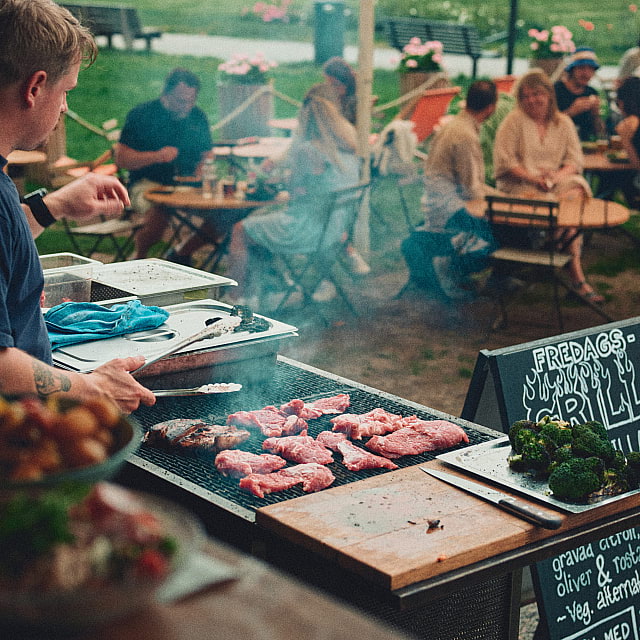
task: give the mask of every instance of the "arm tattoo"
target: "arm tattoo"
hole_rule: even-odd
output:
[[[54,372],[51,368],[34,359],[33,368],[35,385],[38,395],[45,397],[53,393],[63,391],[69,391],[71,387],[71,381],[65,374]]]

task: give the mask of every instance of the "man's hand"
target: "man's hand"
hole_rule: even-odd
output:
[[[64,217],[78,221],[85,221],[101,215],[107,217],[115,217],[121,215],[125,206],[130,206],[130,201],[126,188],[117,178],[93,173],[89,173],[59,189],[47,195],[44,200],[52,215],[57,219]]]
[[[566,112],[571,118],[587,111],[591,111],[595,113],[599,113],[600,106],[600,102],[598,97],[594,95],[589,96],[585,96],[577,98],[576,99],[567,110]]]
[[[138,408],[141,403],[150,406],[154,404],[156,399],[153,393],[135,380],[129,372],[133,371],[144,364],[145,358],[140,356],[114,359],[97,368],[91,373],[87,375],[87,380],[95,390],[96,395],[106,395],[116,402],[123,413],[129,413]]]

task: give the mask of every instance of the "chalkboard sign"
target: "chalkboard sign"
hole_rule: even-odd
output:
[[[522,419],[538,420],[548,414],[576,423],[597,419],[606,426],[612,442],[623,451],[640,450],[640,317],[492,351],[484,350],[479,353],[461,417],[472,422],[507,432],[514,421]],[[634,528],[570,551],[536,564],[531,570],[541,619],[546,627],[547,636],[553,640],[640,640],[640,528]]]
[[[558,416],[571,422],[601,421],[607,428],[611,441],[623,451],[640,450],[640,318],[635,318],[493,351],[482,350],[478,357],[461,417],[474,422],[506,432],[514,421],[527,418],[536,421],[545,415]]]
[[[640,627],[640,526],[566,552],[550,559],[537,563],[533,576],[541,619],[546,621],[548,637],[559,640],[638,640]]]

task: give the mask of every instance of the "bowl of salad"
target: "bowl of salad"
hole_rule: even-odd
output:
[[[107,482],[92,484],[74,483],[61,485],[38,492],[15,492],[11,498],[0,505],[0,627],[72,631],[85,630],[116,620],[140,610],[152,603],[158,590],[175,576],[185,564],[190,554],[196,552],[204,538],[201,525],[195,517],[175,504]]]

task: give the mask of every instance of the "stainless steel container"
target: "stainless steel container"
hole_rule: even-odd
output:
[[[238,382],[247,386],[269,379],[275,366],[280,340],[297,336],[297,328],[270,318],[265,318],[268,322],[268,330],[254,333],[245,330],[201,341],[159,361],[140,372],[137,376],[149,388],[171,388],[195,386],[215,382]],[[165,307],[170,315],[166,322],[156,329],[63,347],[53,352],[53,361],[56,366],[73,371],[88,372],[114,358],[138,355],[150,358],[171,346],[171,342],[177,342],[204,328],[207,319],[229,316],[233,307],[214,300],[207,299]]]
[[[93,270],[93,280],[95,284],[118,292],[115,297],[136,296],[144,305],[166,306],[190,301],[212,299],[219,297],[221,287],[236,286],[236,282],[229,278],[159,259],[144,259],[100,265]],[[112,302],[111,298],[102,300],[94,299],[95,302],[106,303]]]

